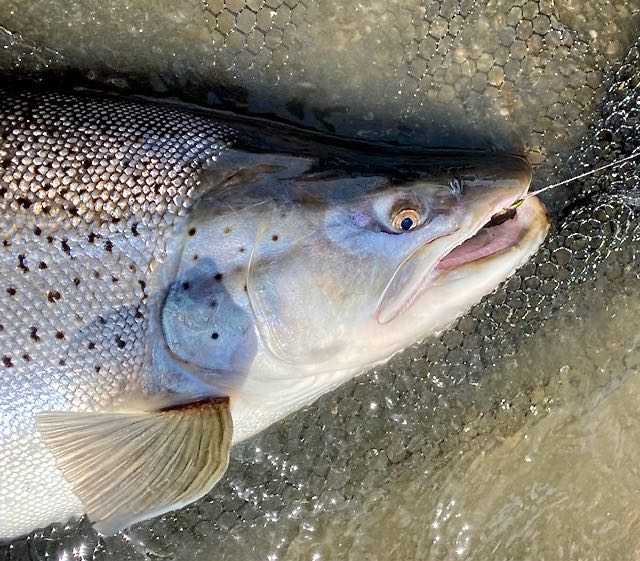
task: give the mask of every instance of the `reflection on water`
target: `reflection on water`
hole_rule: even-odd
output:
[[[540,422],[527,427],[500,445],[477,456],[466,467],[462,461],[438,494],[440,504],[454,505],[456,523],[444,523],[441,533],[433,538],[447,542],[456,525],[465,530],[468,547],[467,559],[538,559],[552,556],[556,559],[573,558],[633,559],[640,553],[639,523],[640,501],[640,370],[636,369],[622,385],[588,411],[581,402],[566,403]],[[628,324],[634,324],[637,345],[638,317]]]

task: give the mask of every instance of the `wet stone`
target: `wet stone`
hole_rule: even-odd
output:
[[[543,278],[551,278],[555,275],[557,270],[557,266],[552,263],[548,262],[547,263],[543,263],[539,265],[538,270],[539,275]]]
[[[563,267],[569,263],[571,259],[572,255],[571,251],[566,248],[558,248],[553,252],[552,256],[554,260],[558,266]]]
[[[386,449],[386,453],[388,458],[391,463],[397,463],[403,461],[408,455],[407,450],[404,445],[400,439],[394,439],[391,443]]]
[[[459,346],[462,342],[463,338],[463,334],[457,330],[450,330],[445,333],[442,337],[442,341],[447,348],[452,349]]]
[[[457,326],[457,330],[463,333],[469,333],[474,332],[477,326],[477,322],[471,315],[467,315],[459,320]]]
[[[516,27],[516,34],[517,38],[523,40],[527,40],[534,32],[532,23],[527,20],[521,20]]]

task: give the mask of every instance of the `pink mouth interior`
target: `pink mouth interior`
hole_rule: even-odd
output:
[[[473,236],[465,241],[443,257],[437,265],[435,270],[452,270],[466,263],[473,262],[513,246],[522,239],[525,229],[518,221],[518,215],[499,225],[490,227],[484,226]]]

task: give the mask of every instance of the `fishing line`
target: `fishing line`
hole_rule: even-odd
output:
[[[618,166],[624,163],[640,156],[640,152],[633,154],[584,173],[542,188],[532,192],[528,193],[523,197],[516,200],[508,209],[514,209],[521,205],[525,200],[531,197],[554,188],[558,187],[594,174],[598,172],[609,168]]]

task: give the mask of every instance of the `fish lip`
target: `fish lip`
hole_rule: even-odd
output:
[[[375,317],[376,321],[382,325],[390,322],[409,308],[412,304],[430,284],[436,274],[436,270],[440,262],[457,247],[461,245],[478,234],[496,214],[514,204],[525,197],[529,188],[528,184],[522,192],[501,199],[494,204],[489,211],[485,212],[469,231],[469,235],[453,244],[447,245],[429,269],[425,271],[418,283],[401,305],[396,307],[390,314],[385,314],[384,303],[386,294],[394,279],[401,269],[407,263],[420,251],[427,245],[439,238],[453,236],[460,228],[442,236],[432,239],[416,248],[396,269],[380,298],[376,306]],[[492,256],[487,254],[486,258]]]

